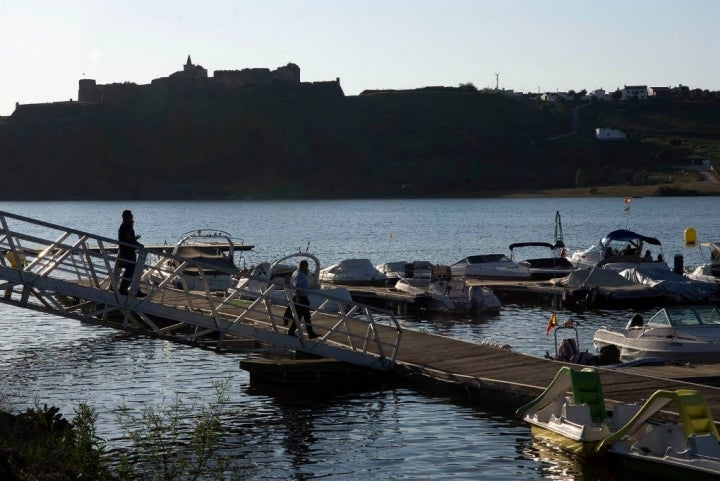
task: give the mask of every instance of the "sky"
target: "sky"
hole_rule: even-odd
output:
[[[79,79],[94,79],[100,84],[120,82],[148,83],[182,69],[188,55],[212,75],[215,70],[237,70],[245,68],[276,68],[292,62],[300,67],[302,81],[339,80],[346,95],[357,95],[367,89],[405,89],[439,85],[450,86],[471,82],[476,86],[530,92],[614,90],[625,85],[682,86],[720,91],[720,0],[326,0],[0,0],[0,115],[11,115],[17,102],[30,103],[76,100]]]

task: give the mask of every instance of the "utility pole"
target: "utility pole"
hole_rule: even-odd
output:
[[[494,74],[496,75],[496,91],[499,90],[499,73]]]

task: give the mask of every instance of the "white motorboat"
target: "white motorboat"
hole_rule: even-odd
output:
[[[351,285],[351,286],[366,285],[385,285],[387,281],[387,276],[376,268],[369,259],[347,259],[338,263],[331,265],[320,270],[319,277],[320,282],[324,284]]]
[[[682,390],[672,391],[658,390],[648,399],[629,422],[598,444],[597,450],[618,458],[623,467],[640,472],[652,478],[677,479],[718,479],[720,475],[720,437],[709,409],[701,393],[695,390]],[[651,417],[663,410],[678,412],[678,421],[652,422]],[[665,408],[669,404],[673,406],[669,409]]]
[[[509,246],[510,252],[510,259],[517,262],[522,266],[526,266],[529,270],[532,279],[540,280],[544,280],[561,277],[565,277],[573,271],[576,267],[561,253],[565,250],[563,244],[553,244],[546,242],[522,242],[520,243],[514,243]],[[516,261],[515,256],[515,251],[520,248],[537,248],[550,249],[551,256],[528,258]]]
[[[708,306],[675,306],[661,309],[646,324],[639,314],[634,314],[622,331],[612,330],[605,326],[600,327],[593,336],[593,343],[597,351],[608,345],[615,345],[620,351],[620,360],[627,361],[643,358],[659,358],[668,363],[716,363],[720,362],[720,313],[716,307]]]
[[[487,254],[485,255],[475,255],[466,257],[455,263],[450,266],[451,270],[453,276],[475,278],[479,279],[518,280],[528,280],[532,278],[528,267],[520,265],[509,258],[504,254]]]
[[[173,245],[161,246],[150,246],[146,248],[149,252],[157,254],[157,259],[148,266],[149,279],[156,284],[168,283],[179,289],[196,290],[223,291],[232,285],[232,277],[238,273],[239,269],[235,262],[235,252],[251,250],[254,246],[234,241],[230,233],[218,230],[201,229],[183,233]]]
[[[395,285],[395,289],[414,295],[419,296],[421,308],[431,312],[452,313],[484,313],[499,312],[501,305],[500,301],[490,288],[479,286],[467,286],[465,280],[453,278],[449,266],[433,266],[430,278],[399,278]]]
[[[622,270],[634,267],[640,264],[647,264],[660,268],[669,269],[663,255],[661,242],[655,238],[642,235],[626,229],[621,229],[610,232],[597,243],[584,250],[571,253],[569,260],[577,268],[592,268],[601,267],[607,269]],[[655,246],[658,254],[655,258],[650,246]]]
[[[700,265],[688,271],[685,275],[690,279],[698,281],[720,284],[720,243],[708,242],[699,244],[701,248],[708,248],[710,252],[710,262]]]
[[[574,370],[569,367],[562,367],[542,394],[532,401],[516,411],[530,424],[532,433],[535,438],[574,454],[589,457],[601,456],[603,452],[597,449],[600,443],[628,422],[641,406],[634,404],[617,404],[609,416],[607,411],[601,382],[597,371],[592,368],[584,368],[580,370]]]
[[[323,286],[319,283],[320,261],[314,254],[298,252],[283,257],[271,263],[264,262],[252,267],[249,272],[240,275],[233,289],[241,299],[254,300],[262,296],[274,304],[281,305],[288,305],[290,296],[292,298],[291,277],[301,260],[307,260],[309,264],[309,273],[308,277],[310,309],[324,308],[336,312],[340,304],[352,304],[352,297],[346,288],[338,286],[333,287]]]
[[[431,271],[433,264],[429,261],[396,261],[381,264],[375,267],[377,270],[386,275],[389,280],[402,278],[429,279],[431,275]]]

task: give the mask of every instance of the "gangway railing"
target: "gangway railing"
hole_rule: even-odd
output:
[[[120,293],[121,271],[118,260],[119,244],[116,240],[34,219],[0,211],[0,302],[49,314],[190,343],[223,347],[236,338],[249,339],[308,352],[375,369],[389,369],[394,366],[400,345],[402,329],[391,311],[359,303],[315,289],[312,296],[320,301],[312,307],[311,318],[312,326],[321,336],[312,340],[307,336],[308,330],[293,301],[292,289],[281,280],[257,278],[253,290],[244,282],[236,281],[248,275],[236,267],[175,256],[164,250],[138,248],[136,265],[127,296]],[[298,325],[297,336],[288,336],[284,315],[289,306],[290,315]],[[227,289],[217,291],[218,278],[227,280]]]

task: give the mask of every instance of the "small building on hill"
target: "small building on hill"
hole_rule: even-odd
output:
[[[645,85],[628,86],[626,85],[621,91],[622,96],[621,99],[624,100],[636,99],[641,100],[647,100],[648,96],[648,87]]]
[[[627,135],[619,130],[609,128],[595,128],[595,138],[598,140],[626,140]]]

